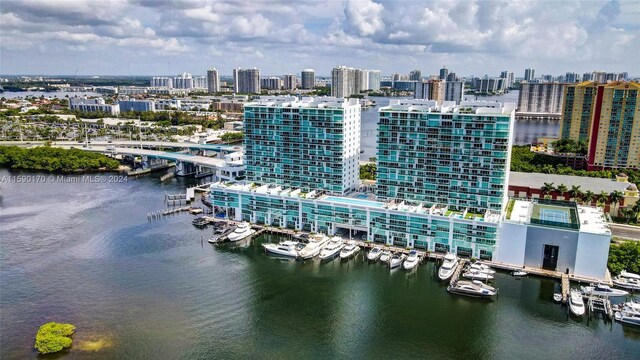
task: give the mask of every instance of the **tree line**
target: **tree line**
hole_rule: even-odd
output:
[[[46,146],[31,148],[23,148],[15,146],[0,146],[0,167],[14,169],[51,172],[61,172],[65,173],[69,172],[86,171],[113,171],[117,170],[119,166],[119,162],[102,154],[89,152],[78,149],[65,149]]]

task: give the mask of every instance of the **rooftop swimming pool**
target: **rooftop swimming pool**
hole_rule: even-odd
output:
[[[375,201],[365,200],[358,199],[345,197],[330,196],[326,196],[320,199],[321,200],[337,203],[356,205],[363,206],[381,208],[386,204],[384,203]]]

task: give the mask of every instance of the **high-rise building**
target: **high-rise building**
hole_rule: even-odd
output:
[[[400,81],[401,79],[401,75],[399,73],[396,73],[392,74],[391,80],[394,81]]]
[[[194,76],[192,79],[192,88],[197,89],[208,89],[208,81],[207,76]]]
[[[594,82],[584,82],[573,85],[567,85],[565,89],[564,103],[560,126],[560,138],[587,142],[587,165],[589,170],[608,168],[632,168],[636,169],[640,167],[640,84],[616,81],[605,84]]]
[[[167,77],[152,77],[150,81],[150,86],[153,87],[160,87],[173,88],[173,78]]]
[[[455,72],[450,72],[447,76],[446,81],[458,81],[457,77]]]
[[[416,70],[411,71],[409,74],[409,80],[414,81],[421,81],[422,77],[421,70],[416,69]]]
[[[439,104],[442,104],[445,100],[446,85],[446,81],[441,80],[430,80],[426,81],[416,82],[415,87],[414,99],[432,100],[435,101]]]
[[[524,81],[530,81],[534,79],[535,77],[535,69],[533,68],[528,68],[526,69],[525,70],[524,77]]]
[[[354,69],[353,72],[353,94],[358,94],[362,92],[363,90],[367,90],[369,86],[368,85],[368,72],[367,70],[359,69]]]
[[[518,104],[517,108],[518,112],[533,113],[549,113],[560,114],[562,111],[562,106],[564,94],[564,88],[565,84],[554,82],[549,83],[522,83],[521,86],[518,98]]]
[[[272,90],[279,90],[283,88],[283,82],[282,78],[278,77],[265,77],[260,80],[261,89]]]
[[[574,72],[567,72],[565,75],[564,81],[568,83],[572,83],[579,82],[580,80],[580,75]]]
[[[446,66],[442,66],[444,67],[440,69],[439,74],[439,79],[442,80],[446,80],[448,75],[448,68],[447,70]]]
[[[506,71],[502,71],[500,77],[501,78],[505,79],[505,88],[509,88],[514,85],[515,81],[515,74],[512,72]]]
[[[483,93],[498,93],[503,92],[506,88],[506,79],[500,78],[478,78],[475,82],[475,91]]]
[[[233,70],[234,80],[234,93],[242,93],[253,94],[261,92],[260,73],[259,69],[255,68],[251,69],[242,69],[238,68]]]
[[[354,69],[344,66],[340,66],[332,69],[331,94],[333,97],[342,98],[347,97],[354,94],[355,85],[354,82]]]
[[[369,85],[368,91],[369,90],[377,91],[380,90],[381,74],[380,70],[369,70],[369,77],[368,81]]]
[[[297,87],[297,76],[292,74],[287,74],[289,75],[284,75],[283,80],[283,88],[286,90],[295,90]]]
[[[192,74],[185,72],[173,78],[173,88],[182,89],[190,89],[194,87]]]
[[[607,76],[606,72],[596,71],[595,71],[592,73],[591,80],[592,81],[599,83],[605,83],[606,81],[606,76]]]
[[[487,210],[500,212],[506,203],[510,152],[515,115],[515,104],[504,104],[482,101],[462,101],[459,106],[449,103],[439,104],[430,100],[390,100],[390,106],[379,108],[377,164],[377,195],[379,200],[390,200],[395,199],[423,203],[426,208],[436,204],[448,206],[450,210],[468,209],[482,213]]]
[[[208,93],[211,94],[220,92],[220,81],[218,69],[212,68],[207,71],[207,85]]]
[[[444,101],[451,101],[455,103],[459,105],[463,98],[464,88],[464,81],[446,81],[445,86],[445,92]]]
[[[584,73],[582,76],[582,81],[592,81],[593,79],[593,73],[587,72],[589,73]]]
[[[303,69],[301,73],[301,88],[304,89],[313,89],[315,86],[315,71],[312,69]]]
[[[358,186],[359,179],[360,131],[360,118],[361,108],[358,99],[328,98],[304,98],[300,100],[295,97],[262,97],[258,100],[244,105],[244,161],[247,171],[247,180],[261,184],[274,184],[290,188],[299,188],[304,191],[321,190],[331,193],[341,194]]]

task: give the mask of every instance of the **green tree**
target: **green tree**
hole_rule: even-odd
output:
[[[609,253],[608,264],[610,271],[614,274],[618,274],[623,270],[635,273],[640,272],[640,242],[634,241],[626,241],[619,244],[611,244]]]
[[[595,195],[592,191],[588,190],[584,193],[584,194],[583,198],[585,203],[589,205],[592,203],[595,197]]]
[[[624,196],[625,195],[621,192],[616,190],[616,191],[611,192],[609,195],[609,200],[611,204],[615,207],[615,213],[617,214],[619,209],[619,205],[622,200],[623,200]]]
[[[572,199],[576,200],[580,199],[583,195],[583,192],[580,190],[581,186],[572,185],[572,186],[568,193]]]
[[[52,322],[48,322],[40,327],[36,335],[35,345],[34,346],[39,353],[44,354],[54,353],[62,350],[71,347],[72,343],[71,337],[75,331],[75,326],[68,324],[64,324]]]
[[[540,189],[543,195],[548,195],[555,190],[554,185],[553,187],[553,182],[549,183],[545,182],[541,188]]]
[[[566,193],[568,189],[566,185],[565,184],[561,184],[557,186],[555,190],[557,190],[556,191],[560,197],[563,197],[565,193]]]

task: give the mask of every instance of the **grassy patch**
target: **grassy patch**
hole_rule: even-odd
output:
[[[38,352],[42,354],[54,353],[62,350],[71,347],[72,343],[71,335],[75,332],[75,326],[68,324],[62,324],[53,322],[49,322],[40,327],[36,336],[35,347]]]

